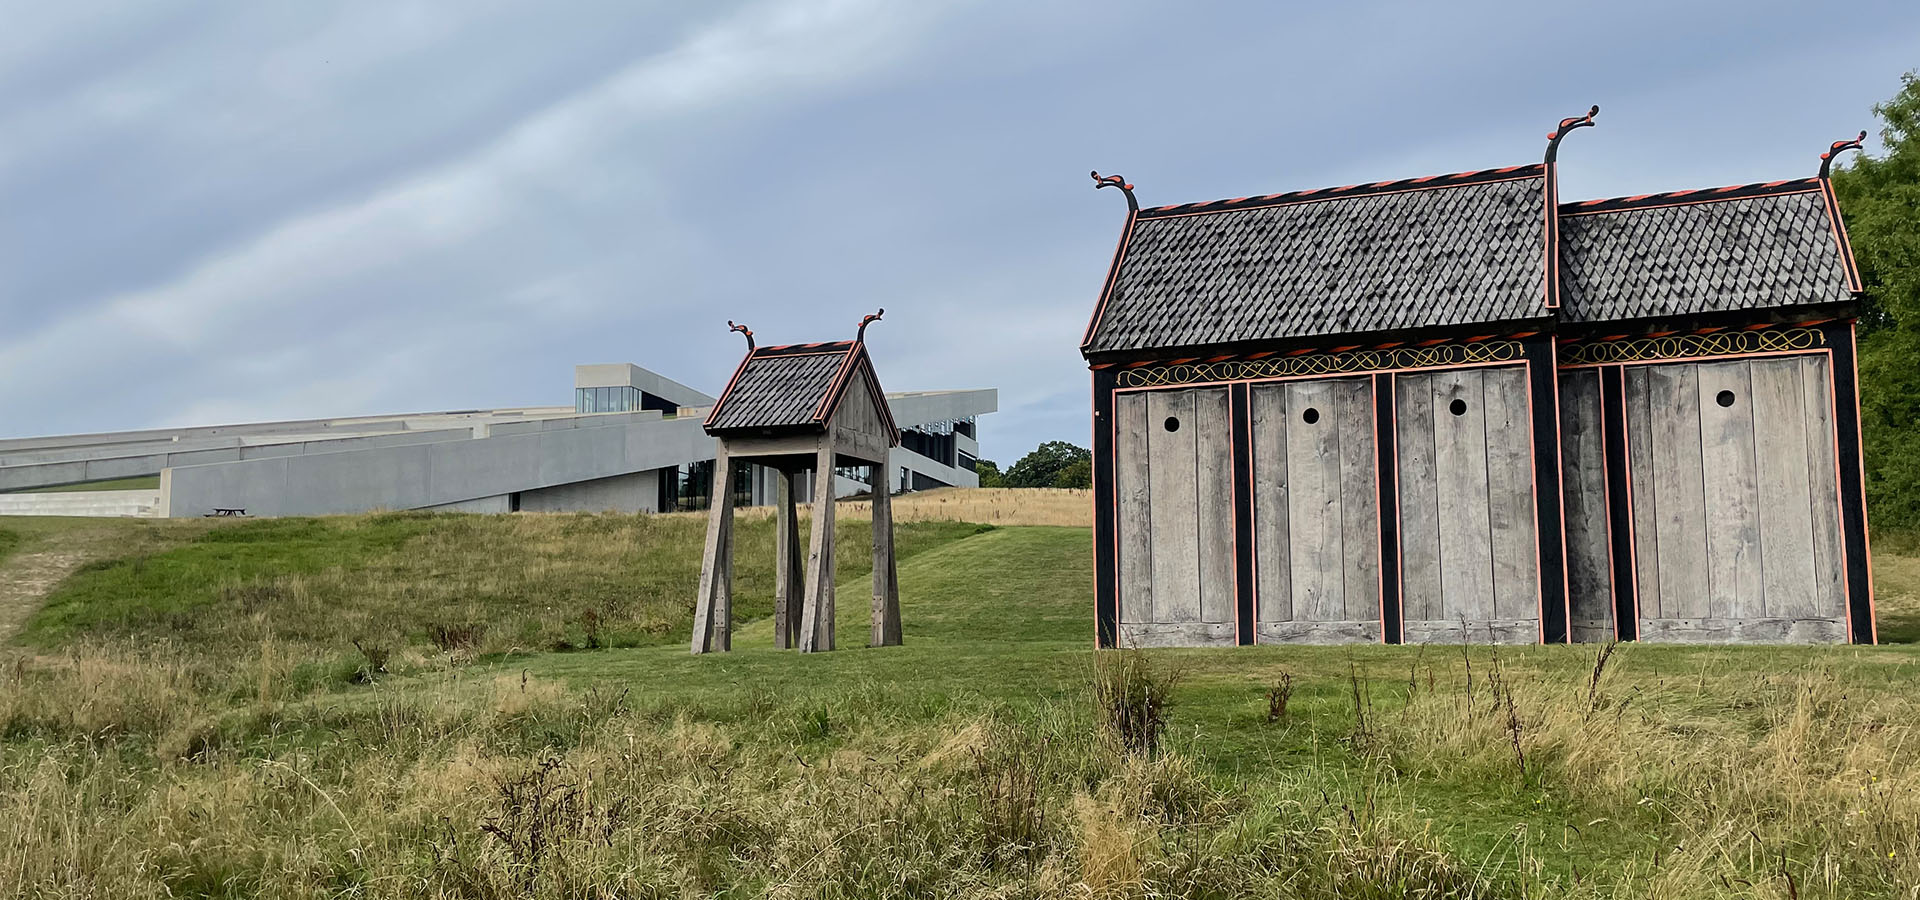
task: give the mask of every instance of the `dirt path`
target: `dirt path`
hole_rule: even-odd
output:
[[[16,553],[0,565],[0,644],[9,639],[40,606],[47,594],[66,577],[95,555],[85,548],[66,547]]]

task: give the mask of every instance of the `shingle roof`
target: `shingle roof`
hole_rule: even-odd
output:
[[[1561,208],[1562,319],[1571,323],[1688,316],[1709,313],[1846,302],[1852,298],[1845,263],[1817,179],[1566,205]]]
[[[734,429],[775,428],[824,425],[824,418],[815,418],[823,400],[833,387],[843,369],[849,368],[856,345],[852,342],[834,342],[825,344],[758,348],[751,351],[705,421],[708,432]]]
[[[893,428],[891,412],[863,344],[855,341],[761,347],[751,350],[703,424],[709,434],[825,429],[856,376],[864,373],[873,393],[873,400],[889,428]]]
[[[1520,320],[1543,317],[1545,169],[1537,165],[1333,189],[1141,210],[1135,220],[1083,351],[1092,354]]]

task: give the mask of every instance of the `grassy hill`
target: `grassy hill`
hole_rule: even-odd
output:
[[[645,896],[1898,897],[1920,880],[1920,761],[1915,756],[1920,654],[1909,648],[1470,647],[1274,647],[1093,655],[1087,529],[920,521],[900,526],[906,647],[866,650],[864,554],[843,554],[838,653],[804,656],[771,650],[768,523],[742,522],[738,652],[693,658],[684,648],[700,533],[698,517],[393,515],[229,523],[0,521],[23,551],[89,533],[101,557],[60,584],[0,658],[0,896]],[[1883,553],[1878,570],[1900,580],[1908,558]],[[842,540],[860,541],[865,522],[842,522]]]

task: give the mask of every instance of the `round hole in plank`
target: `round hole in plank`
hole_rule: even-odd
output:
[[[1718,406],[1725,408],[1731,407],[1735,402],[1736,398],[1734,392],[1727,390],[1722,390],[1717,393],[1715,400]]]
[[[1168,432],[1176,432],[1180,427],[1180,422],[1178,418],[1170,416],[1165,419],[1163,423],[1164,429]]]
[[[1303,412],[1302,419],[1307,424],[1314,424],[1319,421],[1320,415],[1317,409],[1309,407]]]
[[[1463,399],[1455,398],[1449,405],[1449,410],[1452,415],[1457,416],[1463,416],[1467,410],[1467,404]]]

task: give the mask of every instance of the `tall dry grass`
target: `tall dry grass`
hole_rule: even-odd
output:
[[[1821,664],[1760,674],[1746,667],[1650,680],[1634,670],[1636,650],[1602,647],[1585,679],[1561,681],[1517,676],[1493,657],[1481,656],[1469,689],[1467,660],[1443,654],[1407,681],[1405,706],[1373,717],[1374,754],[1399,777],[1507,783],[1517,792],[1546,789],[1593,821],[1661,835],[1647,859],[1627,865],[1628,877],[1649,898],[1732,896],[1794,900],[1813,897],[1920,897],[1920,719],[1920,695],[1853,689]]]
[[[120,647],[9,661],[0,720],[0,897],[675,897],[720,894],[778,897],[896,897],[1403,896],[1510,897],[1515,888],[1444,852],[1406,820],[1303,789],[1291,778],[1240,786],[1203,770],[1188,749],[1129,752],[1078,701],[1021,714],[959,714],[914,725],[881,708],[864,713],[855,692],[828,696],[834,739],[822,742],[817,705],[753,695],[728,708],[636,701],[624,691],[572,688],[523,675],[450,673],[408,685],[378,684],[352,695],[288,699],[274,692],[271,671],[228,680],[160,651],[129,655]]]
[[[997,525],[1030,525],[1092,527],[1091,491],[1084,489],[1039,488],[987,488],[973,489],[943,488],[896,496],[892,500],[892,510],[896,521],[909,522],[934,521],[979,523]],[[871,517],[871,504],[867,501],[847,501],[841,506],[850,516]]]

